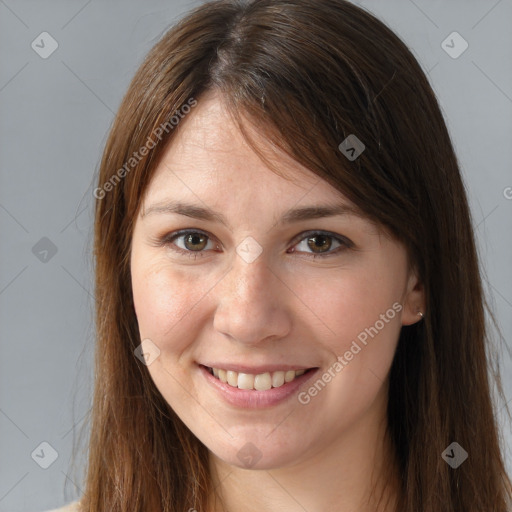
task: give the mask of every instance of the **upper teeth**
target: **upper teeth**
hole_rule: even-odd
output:
[[[305,369],[297,370],[266,372],[258,375],[243,373],[239,373],[235,371],[214,368],[210,368],[210,372],[221,381],[239,389],[253,389],[262,391],[271,389],[273,387],[279,387],[286,383],[290,382],[299,376],[305,373]]]

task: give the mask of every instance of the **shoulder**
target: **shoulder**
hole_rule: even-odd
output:
[[[79,501],[76,501],[57,509],[53,509],[45,512],[79,512]]]

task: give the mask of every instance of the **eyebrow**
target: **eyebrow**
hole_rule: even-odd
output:
[[[293,223],[312,219],[316,219],[336,216],[353,215],[361,218],[365,218],[362,212],[354,206],[342,203],[331,205],[318,205],[302,207],[288,210],[282,215],[277,224],[280,225]],[[150,206],[140,214],[142,218],[154,214],[177,214],[201,220],[219,223],[230,229],[229,223],[222,214],[209,208],[177,201],[169,201],[171,202],[159,203]]]

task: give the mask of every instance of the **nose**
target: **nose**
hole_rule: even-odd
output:
[[[265,259],[261,256],[249,264],[237,255],[232,267],[216,288],[218,304],[215,314],[213,326],[219,332],[245,345],[259,345],[263,342],[283,338],[291,331],[291,316],[288,302],[292,294],[285,285],[268,265]]]

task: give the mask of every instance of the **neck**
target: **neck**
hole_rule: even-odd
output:
[[[378,406],[380,414],[375,415],[375,409],[362,418],[332,444],[308,458],[289,466],[265,470],[251,470],[229,465],[210,452],[210,471],[216,491],[212,497],[210,510],[217,512],[290,512],[300,510],[311,512],[322,512],[329,509],[338,512],[393,512],[396,508],[399,491],[399,477],[396,456],[386,429],[387,420],[385,411],[386,399]]]

